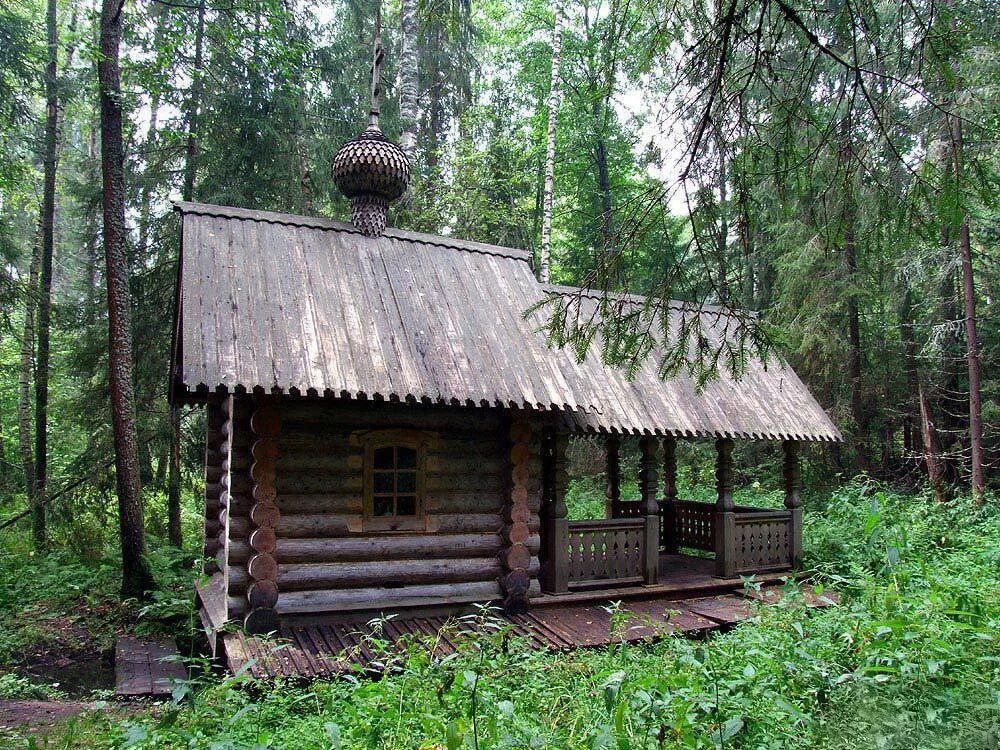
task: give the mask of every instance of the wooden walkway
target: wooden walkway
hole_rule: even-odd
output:
[[[392,618],[365,624],[335,622],[283,628],[280,638],[268,640],[236,632],[223,634],[224,657],[233,674],[247,672],[256,679],[292,678],[307,679],[334,677],[349,671],[365,671],[376,674],[390,668],[407,645],[425,649],[440,658],[456,651],[464,641],[488,633],[505,633],[504,637],[524,639],[532,648],[555,650],[600,646],[623,641],[633,642],[654,640],[673,633],[699,635],[734,624],[751,615],[751,604],[741,588],[718,596],[683,599],[656,598],[622,602],[619,615],[613,615],[606,603],[585,602],[543,606],[524,614],[508,616],[420,617]],[[780,599],[780,590],[775,586],[754,597],[772,603]],[[836,601],[832,598],[806,594],[810,606],[825,606]]]
[[[121,697],[170,696],[177,680],[187,679],[187,672],[182,662],[177,660],[178,652],[172,639],[162,638],[139,639],[131,636],[121,636],[117,642],[115,652],[115,695]]]

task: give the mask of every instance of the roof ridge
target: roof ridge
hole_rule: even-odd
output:
[[[308,216],[188,201],[173,201],[174,210],[180,213],[285,225],[355,234],[364,239],[364,234],[350,223],[324,217]],[[526,250],[496,245],[446,236],[392,228],[387,228],[383,235],[389,238],[458,250],[502,257],[530,262],[531,254]]]

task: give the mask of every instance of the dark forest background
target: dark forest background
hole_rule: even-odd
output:
[[[747,335],[786,355],[843,432],[847,441],[810,452],[810,481],[827,482],[861,473],[913,488],[929,479],[940,499],[971,484],[980,499],[1000,460],[997,157],[999,55],[997,9],[991,2],[699,1],[636,4],[621,0],[558,4],[496,0],[401,0],[384,6],[383,129],[407,149],[415,172],[410,192],[389,218],[395,226],[523,247],[551,257],[551,280],[760,310],[760,325]],[[203,445],[201,414],[180,409],[173,425],[165,394],[179,230],[169,201],[181,199],[344,218],[348,208],[331,183],[328,161],[344,141],[360,132],[366,110],[374,4],[352,0],[165,0],[127,3],[121,9],[120,109],[125,231],[121,261],[132,317],[138,474],[150,533],[180,540],[179,507],[195,523]],[[81,0],[0,0],[0,301],[0,520],[20,517],[31,507],[36,547],[51,541],[94,555],[116,539],[114,446],[110,405],[106,245],[99,71],[101,18],[119,5]],[[744,479],[773,459],[764,449],[743,446]],[[553,135],[551,201],[546,196],[546,145]],[[710,377],[713,361],[691,364],[698,377]]]

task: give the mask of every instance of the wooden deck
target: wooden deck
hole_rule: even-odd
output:
[[[715,564],[712,558],[680,554],[661,554],[659,560],[658,583],[650,586],[641,585],[612,588],[583,584],[571,585],[569,593],[553,595],[548,594],[532,599],[532,606],[588,601],[645,598],[660,596],[666,598],[680,598],[724,593],[743,588],[742,578],[715,578]],[[789,570],[757,573],[753,579],[763,585],[778,583],[792,575]]]
[[[391,668],[406,647],[422,649],[440,658],[461,649],[463,641],[489,634],[504,633],[506,638],[519,638],[535,649],[564,650],[580,647],[595,647],[618,642],[651,641],[677,632],[696,636],[731,625],[751,615],[751,602],[743,589],[730,588],[723,594],[682,599],[667,595],[622,602],[619,611],[632,613],[613,627],[613,615],[606,596],[603,602],[548,603],[522,615],[474,614],[461,617],[397,617],[365,624],[333,621],[328,623],[283,628],[279,638],[268,640],[236,632],[223,634],[224,657],[232,673],[247,672],[256,679],[292,678],[299,679],[331,678],[352,671],[376,674]],[[780,587],[767,587],[749,597],[771,604],[781,598]],[[825,606],[836,601],[835,597],[819,597],[807,592],[807,602],[812,606]]]
[[[187,672],[183,663],[179,660],[177,648],[172,639],[164,638],[151,638],[141,639],[130,636],[120,636],[117,642],[115,652],[115,695],[121,697],[170,696],[177,681],[187,679]]]

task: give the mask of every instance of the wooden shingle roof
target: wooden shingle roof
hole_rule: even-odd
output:
[[[839,440],[837,429],[792,370],[784,363],[752,361],[738,382],[724,372],[700,391],[686,374],[660,381],[654,360],[642,365],[631,381],[622,370],[604,365],[596,354],[578,363],[571,351],[550,348],[542,331],[543,313],[523,314],[546,296],[567,291],[537,283],[525,251],[391,229],[379,238],[364,237],[351,225],[329,220],[200,204],[177,203],[183,219],[177,322],[172,366],[174,397],[195,399],[209,392],[255,390],[346,399],[372,399],[555,411],[568,428],[585,431],[816,440]]]

